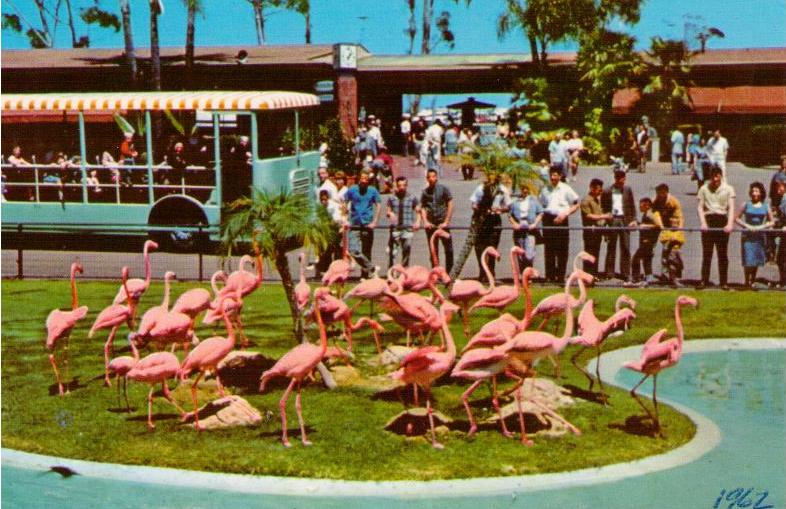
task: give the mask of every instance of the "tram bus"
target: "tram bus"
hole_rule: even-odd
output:
[[[208,91],[200,92],[149,92],[38,94],[0,95],[3,118],[2,231],[90,233],[123,235],[146,234],[173,250],[196,250],[208,240],[218,240],[223,205],[242,195],[250,195],[249,187],[276,192],[310,193],[316,184],[319,152],[301,152],[299,137],[301,120],[318,110],[319,98],[312,94],[276,91]],[[189,153],[176,165],[167,159],[164,137],[173,145],[178,138]],[[282,154],[279,141],[284,127],[293,128],[295,139],[291,153]],[[44,140],[50,148],[44,160],[39,152],[32,158],[27,147]],[[177,136],[172,127],[179,118],[190,118],[191,131]],[[72,158],[51,148],[70,144]],[[48,130],[34,131],[44,117],[50,119]],[[126,157],[117,152],[127,140]]]

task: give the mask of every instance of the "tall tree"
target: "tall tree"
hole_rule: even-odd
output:
[[[413,54],[415,41],[417,33],[416,8],[415,0],[405,0],[407,4],[409,12],[408,26],[404,33],[408,36],[409,41],[409,45],[407,53],[409,55]]]
[[[687,88],[691,85],[690,74],[690,60],[696,54],[688,49],[684,41],[665,39],[654,37],[651,42],[651,48],[647,50],[639,75],[640,83],[644,85],[641,89],[643,95],[637,107],[643,111],[652,115],[654,124],[660,129],[666,130],[674,125],[675,115],[688,107],[692,102]]]
[[[293,10],[300,14],[304,17],[305,25],[305,44],[311,44],[310,0],[287,0],[286,7],[288,9]]]
[[[11,1],[6,1],[5,5],[10,7],[16,13],[12,14],[4,12],[2,16],[2,29],[26,35],[32,48],[55,48],[57,26],[61,22],[60,13],[60,8],[65,2],[66,10],[66,23],[70,32],[71,48],[88,47],[91,41],[88,35],[79,35],[73,8],[74,2],[70,0],[58,0],[54,7],[42,0],[33,0],[39,19],[39,24],[35,23],[25,16],[21,10]],[[117,32],[120,28],[120,22],[116,15],[101,8],[100,0],[82,0],[81,4],[86,4],[90,7],[79,7],[81,19],[85,25],[96,24],[103,28],[113,28]]]
[[[163,9],[160,0],[149,0],[150,26],[150,55],[151,77],[151,87],[153,91],[161,91],[161,69],[160,50],[158,26],[158,17],[162,12]]]
[[[132,87],[136,85],[137,77],[137,63],[133,38],[130,4],[130,0],[119,0],[124,37],[125,59],[129,70],[131,83]]]
[[[264,27],[265,19],[263,10],[265,2],[262,0],[248,0],[251,4],[254,12],[255,18],[255,27],[257,38],[258,45],[261,46],[265,44],[265,36]]]
[[[195,28],[196,14],[203,12],[202,0],[183,0],[187,9],[187,26],[185,48],[185,64],[186,88],[190,88],[193,72],[194,64],[195,42]]]

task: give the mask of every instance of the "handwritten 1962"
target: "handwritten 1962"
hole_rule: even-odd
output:
[[[747,489],[741,488],[735,488],[727,493],[726,489],[722,489],[713,506],[713,509],[732,509],[735,507],[757,509],[771,509],[775,506],[768,504],[767,499],[769,494],[767,490],[759,490],[752,488]]]

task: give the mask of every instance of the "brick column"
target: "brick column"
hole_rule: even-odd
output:
[[[341,72],[338,76],[336,82],[336,99],[338,107],[338,115],[345,133],[349,138],[354,137],[357,131],[358,106],[357,91],[357,80],[354,74],[346,73]]]

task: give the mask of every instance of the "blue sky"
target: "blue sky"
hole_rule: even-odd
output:
[[[685,22],[717,27],[727,34],[725,39],[714,39],[709,43],[711,48],[730,48],[786,46],[786,0],[644,0],[640,24],[627,29],[639,39],[641,46],[646,46],[653,35],[682,39]],[[360,42],[374,54],[405,54],[408,44],[404,30],[409,19],[405,0],[312,0],[312,43]],[[502,10],[503,0],[472,0],[468,8],[463,1],[435,0],[435,14],[447,9],[452,14],[451,23],[456,36],[456,44],[453,50],[443,46],[436,48],[436,52],[477,53],[528,52],[528,46],[521,32],[514,32],[502,41],[496,37],[496,20]],[[247,0],[204,0],[204,17],[197,18],[196,43],[202,46],[235,45],[255,45],[256,41],[252,8]],[[266,24],[267,44],[295,44],[304,42],[303,17],[293,12],[279,11],[271,13]],[[185,11],[182,0],[165,0],[165,13],[159,20],[161,46],[182,46],[185,38]],[[135,42],[137,46],[147,46],[149,39],[148,1],[131,0]],[[123,47],[122,33],[92,27],[89,32],[93,47]],[[29,0],[16,0],[2,4],[2,13],[14,13],[14,6],[20,8],[26,17],[37,22],[37,11]],[[5,49],[28,48],[26,37],[3,30],[1,46]],[[66,25],[61,24],[56,31],[57,46],[67,48],[71,41]],[[116,0],[101,0],[103,7],[116,9]],[[421,14],[422,0],[416,0],[418,21]],[[552,50],[573,49],[569,46],[555,46]],[[75,5],[90,3],[74,0]],[[47,4],[55,5],[55,0],[47,0]]]

